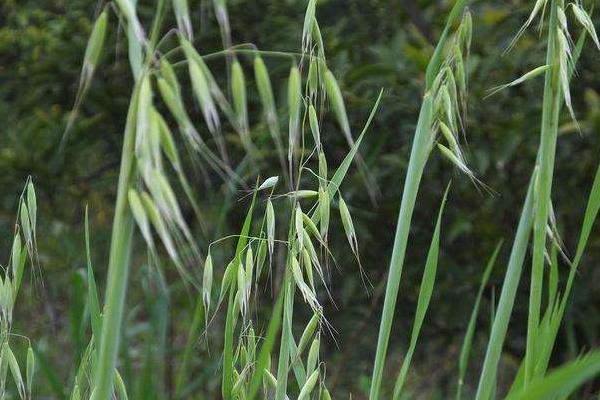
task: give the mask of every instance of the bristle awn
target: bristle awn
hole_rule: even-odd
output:
[[[410,345],[403,361],[401,369],[397,377],[393,393],[393,400],[399,400],[411,362],[423,322],[430,302],[434,287],[438,263],[441,221],[450,185],[450,183],[446,189],[441,203],[434,232],[432,238],[428,252],[427,258],[419,292],[417,306],[411,334]]]
[[[503,241],[501,240],[496,246],[486,266],[482,276],[480,285],[466,330],[461,348],[458,365],[458,375],[455,399],[460,400],[462,399],[462,392],[472,345],[473,337],[475,332],[478,314],[482,296],[489,279],[489,277],[494,266]],[[493,317],[491,321],[495,321]]]
[[[176,17],[178,28],[180,32],[187,40],[192,41],[193,39],[193,31],[190,16],[189,6],[187,0],[172,0],[174,12]]]
[[[91,83],[102,52],[106,35],[108,15],[106,7],[99,16],[94,24],[90,37],[88,41],[84,57],[82,69],[80,75],[80,80],[73,108],[71,112],[64,132],[61,139],[60,148],[61,152],[64,148],[84,98],[89,88]]]
[[[278,155],[283,171],[287,171],[279,124],[277,117],[275,102],[271,82],[267,68],[261,56],[257,54],[254,59],[254,68],[255,78],[260,98],[269,130],[276,147]]]

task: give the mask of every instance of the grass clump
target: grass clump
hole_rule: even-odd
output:
[[[332,221],[338,220],[365,287],[371,286],[360,256],[359,236],[351,198],[341,188],[354,162],[369,196],[376,200],[379,190],[359,149],[382,99],[381,91],[359,136],[352,130],[343,92],[327,60],[317,16],[318,1],[308,0],[298,53],[266,52],[247,45],[233,45],[226,1],[212,1],[225,50],[205,55],[196,41],[187,0],[174,0],[169,8],[164,0],[158,0],[150,29],[145,29],[132,0],[118,0],[99,15],[85,55],[73,117],[86,94],[102,53],[109,15],[113,10],[125,25],[133,84],[124,134],[104,304],[100,302],[91,262],[89,229],[86,212],[87,306],[92,335],[76,370],[70,398],[125,399],[128,395],[118,361],[134,234],[138,230],[148,249],[148,277],[158,294],[157,338],[165,339],[168,296],[164,265],[173,265],[196,302],[173,389],[175,398],[185,398],[193,389],[192,361],[198,340],[208,339],[207,330],[219,330],[220,396],[225,400],[282,399],[331,399],[321,342],[335,331],[324,312],[323,301],[329,301],[332,270],[337,264],[332,247]],[[565,398],[600,370],[600,357],[593,351],[548,373],[549,362],[581,258],[600,206],[600,168],[590,194],[575,258],[569,261],[556,226],[551,199],[558,126],[563,103],[575,121],[569,85],[586,36],[599,43],[590,17],[580,2],[561,0],[538,0],[518,37],[540,15],[547,37],[545,64],[490,92],[506,90],[542,75],[545,79],[539,150],[515,235],[482,366],[475,399],[495,399],[498,367],[529,244],[533,235],[527,342],[521,367],[506,397],[510,399]],[[413,356],[435,288],[442,234],[442,219],[450,187],[443,194],[424,267],[408,349],[390,392],[384,372],[413,215],[424,170],[434,148],[479,188],[490,191],[471,169],[462,143],[467,126],[469,60],[473,23],[466,0],[456,0],[425,71],[424,91],[406,174],[394,240],[369,391],[370,400],[403,398]],[[9,342],[13,306],[27,256],[35,262],[36,194],[30,181],[21,200],[11,259],[12,269],[3,276],[0,367],[8,365],[21,398],[30,397],[34,363],[33,350],[28,350],[27,377],[24,381]],[[232,188],[242,187],[250,198],[240,232],[217,239],[204,240],[219,230],[206,225],[185,162],[189,160],[208,186],[218,176],[224,200],[233,199]],[[500,249],[498,244],[487,263],[459,355],[456,399],[465,398],[465,380],[481,299]],[[256,173],[266,158],[262,148],[271,146],[257,140],[248,94],[255,90],[260,101],[261,120],[275,149],[271,154],[282,170],[265,178]],[[336,168],[328,164],[324,142],[329,118],[350,150]],[[228,71],[226,85],[214,78],[209,60],[222,59]],[[267,65],[275,60],[284,63],[288,82],[273,80]],[[574,46],[567,22],[567,10],[585,32]],[[558,253],[565,258],[570,268],[565,287],[559,290]],[[166,15],[172,11],[178,28],[161,36]],[[195,232],[182,204],[189,204],[201,234]],[[262,320],[258,309],[273,302],[269,320]],[[273,86],[282,87],[284,107],[278,107]],[[186,105],[193,97],[199,112]],[[233,167],[239,153],[243,161]],[[150,390],[141,384],[138,393]],[[167,392],[157,384],[161,397]],[[271,286],[272,297],[263,294]],[[549,301],[543,310],[544,293]],[[233,255],[226,251],[233,242]],[[146,365],[152,364],[151,350]]]

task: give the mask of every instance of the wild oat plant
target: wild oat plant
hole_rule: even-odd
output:
[[[351,204],[346,203],[341,187],[347,173],[355,164],[371,197],[377,195],[377,186],[358,150],[383,95],[373,100],[372,110],[359,136],[351,128],[340,86],[328,65],[317,17],[317,0],[308,0],[298,53],[259,50],[251,44],[233,45],[226,0],[212,0],[225,50],[203,55],[195,41],[187,0],[157,1],[152,25],[147,30],[138,17],[135,0],[114,0],[98,15],[85,54],[74,110],[61,145],[68,145],[68,135],[103,53],[106,33],[112,21],[125,25],[131,70],[135,79],[125,127],[104,305],[99,301],[90,254],[90,236],[86,211],[87,299],[92,335],[78,366],[71,389],[71,399],[127,399],[127,384],[119,374],[118,357],[126,295],[130,265],[134,230],[143,236],[159,284],[167,286],[161,269],[170,264],[177,269],[186,287],[198,297],[186,347],[177,365],[174,398],[206,398],[194,393],[191,361],[198,351],[195,345],[205,332],[222,330],[222,348],[200,356],[221,358],[220,396],[224,399],[329,399],[326,360],[321,358],[320,339],[335,332],[323,310],[336,261],[330,248],[330,219],[339,218],[366,290],[371,286],[367,273],[363,271]],[[522,365],[506,397],[510,399],[566,399],[600,370],[600,352],[592,352],[549,372],[549,361],[586,243],[600,207],[600,168],[592,186],[574,259],[568,259],[554,216],[551,194],[559,116],[563,103],[576,122],[569,89],[575,66],[587,37],[600,46],[589,12],[580,1],[537,0],[530,15],[510,46],[538,19],[547,41],[546,63],[512,82],[490,89],[490,95],[545,75],[539,149],[509,258],[503,286],[495,312],[475,397],[481,400],[496,398],[498,366],[531,234],[533,238],[527,345]],[[491,191],[470,168],[462,144],[467,131],[469,57],[473,23],[466,0],[457,0],[449,13],[446,24],[426,70],[424,91],[405,180],[382,312],[370,390],[370,400],[405,398],[408,372],[435,285],[443,213],[451,185],[444,192],[426,259],[408,348],[397,377],[386,376],[386,357],[414,208],[424,170],[434,149],[473,182],[475,190]],[[9,332],[13,306],[27,257],[35,265],[35,195],[30,181],[21,201],[12,254],[2,282],[2,352],[0,358],[0,375],[3,390],[8,367],[21,397],[31,397],[34,352],[28,350],[26,384],[9,344],[18,337]],[[240,233],[213,239],[205,250],[180,209],[183,201],[192,205],[199,228],[208,233],[195,189],[187,178],[188,159],[208,184],[216,175],[223,181],[223,197],[233,197],[232,188],[243,188],[250,202]],[[499,243],[486,265],[457,364],[456,399],[467,397],[466,373],[481,297],[500,250]],[[350,149],[341,164],[332,169],[325,158],[321,128],[325,119],[333,118]],[[290,62],[285,99],[276,99],[267,65],[273,58]],[[252,172],[267,156],[263,148],[273,146],[280,173],[252,177]],[[234,131],[245,156],[234,168],[224,131]],[[227,68],[227,88],[216,80],[209,66],[213,59],[223,59]],[[247,91],[256,90],[263,109],[260,121],[250,117]],[[268,129],[272,143],[257,143],[253,123]],[[560,288],[559,256],[571,267],[565,286]],[[195,109],[186,105],[186,98],[192,95],[205,124],[201,127],[194,123]],[[259,320],[258,305],[273,304],[269,321]],[[178,27],[168,30],[161,26],[168,12],[173,12]],[[222,263],[228,242],[235,242],[235,253]],[[298,321],[300,306],[313,315],[308,321]],[[295,336],[292,326],[305,326],[300,338]],[[248,84],[247,75],[254,75],[255,88]],[[575,31],[581,32],[574,44]]]
[[[17,296],[22,283],[25,267],[28,261],[33,268],[37,265],[36,232],[37,207],[35,189],[30,179],[19,199],[18,216],[14,226],[14,236],[9,261],[6,266],[2,266],[2,274],[0,278],[0,342],[1,347],[0,354],[0,398],[5,399],[11,392],[7,391],[8,370],[20,399],[32,399],[32,388],[35,366],[35,357],[31,343],[26,336],[13,332],[12,328],[14,308],[17,304]],[[27,345],[26,362],[19,362],[13,351],[16,342],[23,342]],[[25,363],[25,377],[23,376],[22,368]]]

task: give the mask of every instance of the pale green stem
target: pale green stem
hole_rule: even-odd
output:
[[[431,136],[432,106],[433,101],[430,95],[426,94],[423,101],[412,149],[405,183],[402,198],[395,236],[392,257],[390,263],[386,292],[380,326],[369,400],[380,400],[380,389],[387,350],[401,277],[412,216],[420,182],[426,162],[430,153],[432,140]]]
[[[525,364],[525,386],[532,379],[535,365],[535,343],[538,333],[543,281],[543,272],[546,235],[554,167],[554,163],[558,126],[558,121],[560,106],[560,89],[559,66],[558,61],[561,56],[557,42],[557,12],[558,0],[552,0],[551,7],[549,25],[547,57],[546,63],[550,66],[545,75],[545,80],[540,147],[540,156],[538,162],[538,175],[535,185],[534,239],[528,325]]]

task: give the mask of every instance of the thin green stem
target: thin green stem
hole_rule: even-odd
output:
[[[433,100],[430,95],[426,94],[423,101],[412,149],[404,188],[394,241],[394,246],[390,265],[383,310],[381,319],[369,400],[380,400],[380,389],[387,350],[401,277],[409,232],[415,203],[423,171],[431,149],[431,128]]]
[[[526,356],[525,361],[525,384],[531,380],[535,365],[535,343],[538,336],[539,321],[543,283],[543,272],[546,235],[554,167],[555,150],[558,131],[558,121],[560,106],[560,82],[558,61],[561,56],[557,41],[558,22],[557,17],[558,0],[552,0],[551,5],[549,25],[547,57],[546,63],[550,66],[545,76],[545,80],[540,148],[540,156],[538,162],[538,175],[535,185],[535,203],[534,240],[528,323]]]
[[[99,400],[106,400],[111,399],[114,370],[116,363],[123,311],[125,302],[126,291],[133,230],[133,220],[127,199],[127,194],[133,174],[136,116],[138,89],[136,84],[129,108],[124,138],[115,212],[113,223],[108,270],[106,296],[102,325],[99,357],[94,386],[95,390],[94,399]]]

